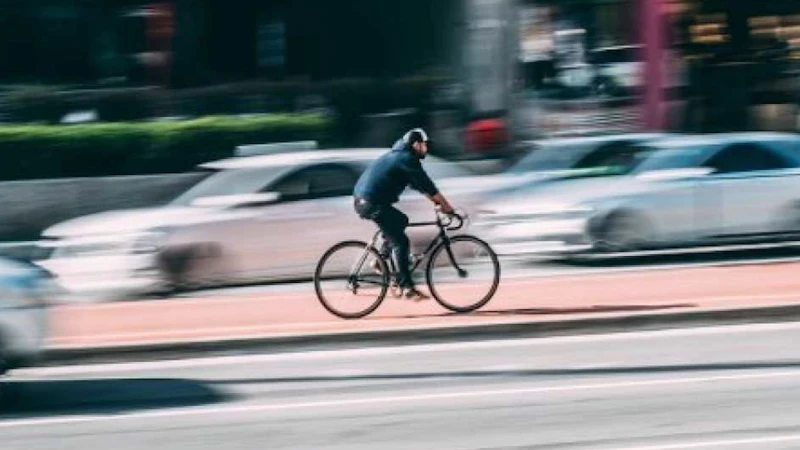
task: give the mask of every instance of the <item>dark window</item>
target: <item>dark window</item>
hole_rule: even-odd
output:
[[[606,145],[587,155],[575,164],[573,168],[580,169],[586,169],[605,168],[614,169],[614,172],[623,174],[628,173],[639,165],[650,151],[647,147],[638,146],[628,142],[619,142]]]
[[[753,144],[736,144],[722,150],[710,158],[705,165],[713,169],[718,174],[784,169],[792,166],[787,160],[771,150],[761,146]]]
[[[269,190],[279,193],[283,201],[291,201],[343,196],[351,195],[356,181],[356,176],[351,170],[341,167],[318,167],[299,171],[288,175],[280,181]]]

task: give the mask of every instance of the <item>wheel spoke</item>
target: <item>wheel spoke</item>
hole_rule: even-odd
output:
[[[345,242],[333,247],[322,257],[315,273],[315,288],[319,300],[328,311],[342,318],[358,318],[366,316],[377,308],[385,296],[388,284],[388,278],[386,266],[374,249],[368,248],[365,243],[355,242]]]
[[[452,260],[446,247],[441,247],[434,251],[428,266],[428,282],[431,292],[438,302],[447,308],[459,312],[467,312],[479,308],[489,301],[494,294],[499,283],[500,266],[496,256],[487,244],[476,238],[469,236],[459,236],[451,239]]]

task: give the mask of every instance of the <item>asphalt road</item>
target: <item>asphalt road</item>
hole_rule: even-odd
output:
[[[294,354],[238,356],[115,365],[42,368],[17,372],[5,385],[0,430],[3,449],[206,449],[545,449],[665,450],[670,449],[800,449],[800,323],[777,324],[519,340],[468,342]]]

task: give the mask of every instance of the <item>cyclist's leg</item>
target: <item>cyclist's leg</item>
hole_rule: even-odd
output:
[[[413,287],[413,281],[410,275],[409,268],[409,258],[410,242],[405,232],[409,222],[408,218],[405,214],[393,207],[389,206],[381,209],[381,213],[374,219],[391,244],[398,270],[398,283],[401,287],[408,288]]]
[[[370,220],[376,223],[380,227],[377,218],[381,213],[383,207],[355,199],[354,202],[354,207],[359,217],[365,220]],[[388,259],[391,251],[391,242],[381,227],[383,242],[378,250],[381,256]]]

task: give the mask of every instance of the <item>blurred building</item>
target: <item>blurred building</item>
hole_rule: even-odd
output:
[[[449,77],[455,85],[439,91],[456,98],[461,112],[442,121],[452,123],[505,116],[514,109],[523,109],[523,122],[534,114],[546,121],[568,116],[562,129],[573,130],[573,115],[597,115],[597,129],[613,129],[604,120],[620,117],[633,126],[641,125],[642,110],[646,125],[654,128],[737,129],[767,126],[752,117],[754,105],[797,105],[797,64],[800,59],[800,3],[796,0],[421,0],[388,1],[364,0],[57,0],[1,0],[0,5],[0,84],[44,84],[77,87],[157,85],[184,88],[253,80],[287,80],[312,83],[345,79],[389,80],[435,73]],[[518,92],[533,93],[536,101],[519,106],[514,97]],[[577,112],[552,106],[567,100]],[[781,111],[770,106],[774,117],[786,116]],[[669,102],[687,102],[681,106],[665,106]],[[541,129],[543,121],[536,119],[534,129]]]
[[[674,34],[671,44],[678,50],[686,67],[687,87],[684,96],[688,103],[684,116],[685,128],[708,131],[768,128],[775,129],[798,130],[797,111],[800,101],[800,2],[789,0],[751,1],[694,0],[670,2]]]
[[[152,1],[130,0],[4,0],[0,5],[0,82],[93,83],[121,78],[132,83],[163,83],[170,79],[175,86],[206,84],[264,77],[304,77],[312,80],[351,77],[383,77],[400,76],[418,72],[420,68],[436,67],[456,59],[447,49],[455,44],[453,35],[459,2],[455,0],[384,2],[357,0],[334,2],[323,0],[170,0]]]
[[[567,117],[557,128],[572,130],[578,128],[592,130],[581,123],[594,121],[596,129],[607,129],[613,119],[635,116],[637,124],[659,129],[667,128],[698,131],[757,129],[797,129],[798,105],[800,101],[800,3],[795,0],[598,0],[590,1],[548,0],[517,0],[520,18],[519,89],[537,94],[536,112],[544,119],[535,122],[537,128]],[[579,112],[559,110],[558,102],[566,100],[572,105],[583,102]],[[626,105],[639,105],[632,116]],[[615,101],[596,101],[610,96]]]

